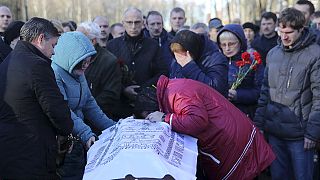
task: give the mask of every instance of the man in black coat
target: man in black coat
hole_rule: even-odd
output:
[[[153,39],[157,41],[161,49],[163,58],[166,62],[169,71],[174,58],[169,46],[170,46],[170,41],[172,40],[173,36],[171,35],[164,29],[163,24],[163,18],[161,14],[157,11],[149,11],[147,16],[146,19],[146,27],[143,31],[145,37],[148,37]]]
[[[268,53],[271,49],[277,45],[277,41],[279,36],[275,30],[277,22],[277,15],[272,12],[264,12],[266,13],[262,14],[260,27],[262,34],[261,36],[256,36],[256,37],[251,44],[251,47],[260,53],[262,58],[263,64],[265,67],[266,63],[266,58]]]
[[[68,106],[64,100],[56,83],[53,71],[50,66],[51,62],[50,57],[54,53],[53,49],[57,42],[59,34],[57,30],[50,21],[40,18],[32,18],[22,27],[21,32],[22,41],[18,42],[15,48],[0,66],[0,142],[1,146],[0,151],[0,179],[57,179],[56,174],[56,160],[58,148],[56,138],[57,135],[67,135],[72,132],[73,124]]]
[[[0,65],[2,62],[7,56],[11,51],[12,50],[9,45],[8,45],[5,43],[4,42],[0,36]]]
[[[153,39],[144,37],[142,31],[143,20],[141,10],[134,8],[130,8],[124,12],[123,22],[125,29],[125,35],[110,41],[107,45],[107,49],[117,57],[122,65],[123,74],[122,83],[123,88],[122,90],[121,101],[119,107],[119,118],[123,118],[132,115],[133,111],[133,102],[137,94],[137,89],[141,86],[147,87],[148,86],[156,85],[157,81],[161,74],[167,74],[168,69],[161,53],[161,50],[157,42]]]

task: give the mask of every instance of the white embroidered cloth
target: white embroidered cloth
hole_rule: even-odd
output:
[[[118,179],[123,178],[130,173],[135,177],[162,178],[167,174],[171,175],[174,179],[195,180],[196,168],[198,151],[197,150],[197,139],[189,136],[171,131],[170,127],[167,123],[161,122],[151,122],[148,120],[127,119],[121,120],[115,125],[103,131],[99,138],[90,149],[87,154],[88,161],[85,169],[84,180]]]

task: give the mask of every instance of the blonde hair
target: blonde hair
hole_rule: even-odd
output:
[[[239,41],[238,37],[233,33],[228,31],[224,31],[219,35],[218,39],[219,37],[219,42],[228,40]]]
[[[170,46],[171,51],[174,52],[186,52],[187,51],[183,46],[178,43],[172,43]]]

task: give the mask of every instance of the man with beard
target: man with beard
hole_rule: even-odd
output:
[[[108,21],[107,17],[103,16],[97,16],[94,20],[93,22],[99,25],[100,27],[102,37],[98,39],[98,43],[100,47],[106,47],[107,41],[112,39],[113,38],[111,34],[110,33],[109,21]]]
[[[173,37],[163,28],[163,18],[161,14],[157,11],[150,11],[147,16],[146,19],[146,29],[144,30],[144,34],[146,37],[150,37],[156,40],[161,48],[163,57],[168,67],[169,68],[172,62],[173,58],[169,48],[170,41]]]
[[[271,12],[267,12],[263,14],[261,18],[261,23],[260,27],[262,34],[262,35],[255,38],[252,43],[252,48],[259,52],[261,54],[264,67],[266,64],[266,57],[269,51],[270,50],[277,45],[278,34],[277,34],[275,30],[276,26],[277,18],[276,14],[275,14]]]

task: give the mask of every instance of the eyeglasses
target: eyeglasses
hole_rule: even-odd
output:
[[[134,23],[134,25],[138,25],[142,23],[142,21],[124,21],[127,25],[131,25],[131,27]]]
[[[228,48],[226,47],[233,48],[234,48],[238,45],[239,41],[234,41],[234,42],[220,43],[220,47],[223,49]]]

